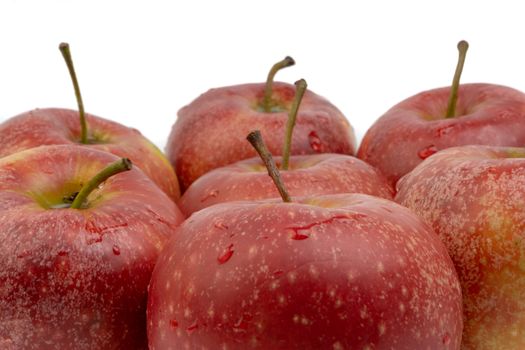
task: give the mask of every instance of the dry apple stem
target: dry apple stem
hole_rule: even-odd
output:
[[[255,130],[248,134],[247,139],[255,149],[263,161],[268,171],[268,175],[271,177],[277,188],[284,202],[291,202],[291,198],[286,189],[281,177],[277,166],[271,154],[264,143],[262,136],[259,130]]]

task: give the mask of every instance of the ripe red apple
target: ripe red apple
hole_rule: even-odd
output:
[[[462,146],[441,151],[426,160],[398,182],[397,201],[411,209],[433,227],[446,246],[455,264],[462,286],[464,302],[465,324],[462,349],[469,350],[501,349],[514,350],[525,349],[525,148],[477,146]]]
[[[71,145],[35,147],[0,159],[0,349],[145,349],[147,344],[145,315],[148,283],[158,254],[183,218],[175,203],[137,168],[110,178],[100,184],[102,168],[118,159],[115,155],[97,150]]]
[[[295,100],[289,114],[286,130],[282,157],[276,157],[281,171],[282,180],[290,195],[297,196],[343,193],[363,193],[393,199],[393,188],[387,182],[383,175],[373,167],[353,156],[329,153],[290,156],[292,136],[298,109],[307,87],[306,81],[300,80],[296,82],[297,90]],[[184,193],[178,203],[183,213],[187,216],[198,210],[218,203],[239,200],[254,200],[279,197],[279,190],[267,175],[266,159],[272,157],[263,141],[260,131],[248,134],[248,139],[261,156],[239,161],[230,165],[214,169],[197,179]],[[261,139],[253,141],[253,137]]]
[[[164,191],[169,196],[175,201],[181,196],[176,175],[170,163],[160,150],[137,130],[112,121],[84,113],[82,101],[75,73],[73,69],[68,45],[63,43],[60,47],[66,59],[74,84],[80,111],[55,108],[37,109],[20,114],[0,124],[0,157],[4,156],[30,148],[45,145],[68,144],[80,144],[112,153],[120,157],[127,157]]]
[[[459,69],[454,80],[452,87],[444,87],[419,93],[395,105],[376,121],[366,133],[358,150],[358,157],[376,167],[386,175],[390,182],[394,183],[426,158],[439,150],[454,146],[473,144],[520,146],[525,144],[525,94],[512,88],[499,85],[479,83],[459,85]],[[466,52],[466,43],[461,41],[458,47]],[[462,69],[463,62],[461,58],[458,67]]]
[[[388,199],[393,199],[394,190],[379,171],[356,157],[344,154],[325,154],[294,156],[290,157],[290,170],[280,170],[283,181],[292,197],[299,196],[342,193],[364,193]],[[218,203],[240,200],[254,200],[279,197],[279,193],[271,179],[267,174],[267,170],[259,157],[255,157],[212,170],[195,181],[181,197],[178,203],[180,209],[187,216],[196,211]],[[281,157],[275,157],[277,163],[281,164]]]
[[[253,157],[257,154],[245,140],[245,136],[252,130],[257,129],[261,130],[271,152],[276,155],[280,155],[283,147],[283,137],[290,107],[295,96],[295,87],[290,84],[276,82],[272,84],[272,79],[268,79],[267,84],[259,83],[239,85],[212,89],[203,94],[188,105],[179,110],[177,119],[172,128],[166,147],[166,154],[176,171],[182,191],[203,174],[213,169],[244,159]],[[308,90],[304,96],[298,116],[291,150],[292,154],[332,153],[355,154],[355,136],[349,123],[342,113],[326,99]]]
[[[462,329],[462,311],[460,286],[452,262],[443,245],[432,230],[407,209],[387,200],[362,194],[342,194],[296,199],[291,203],[268,200],[257,202],[233,202],[218,204],[196,212],[180,226],[161,254],[154,270],[149,288],[147,313],[149,346],[151,350],[172,348],[243,349],[255,348],[260,349],[459,349]]]

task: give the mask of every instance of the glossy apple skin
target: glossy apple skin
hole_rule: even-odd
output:
[[[464,146],[441,151],[430,157],[398,182],[397,201],[411,209],[433,227],[446,246],[455,264],[462,286],[464,298],[465,326],[463,337],[463,349],[475,350],[498,349],[512,350],[525,349],[525,149],[482,146]]]
[[[88,209],[51,209],[49,205],[61,202],[61,198],[69,195],[104,167],[119,158],[109,153],[73,145],[60,145],[34,148],[0,159],[0,267],[0,348],[4,350],[21,349],[147,349],[145,314],[148,282],[155,262],[161,249],[184,218],[172,200],[138,169],[115,175],[90,195]]]
[[[295,95],[295,86],[290,84],[275,82],[273,89],[273,98],[281,107],[279,111],[268,113],[262,111],[260,105],[263,99],[265,84],[255,83],[211,89],[180,110],[170,133],[166,147],[166,154],[178,174],[182,191],[203,174],[213,169],[244,159],[256,156],[256,152],[246,140],[246,135],[253,130],[260,130],[270,152],[275,155],[282,154],[284,136],[289,110]],[[353,155],[356,148],[354,131],[345,117],[334,105],[322,97],[310,91],[306,91],[300,106],[294,130],[291,154],[339,153]]]
[[[498,146],[525,146],[525,94],[517,90],[500,85],[476,83],[460,85],[455,118],[445,118],[450,91],[449,87],[426,91],[413,96],[394,106],[375,122],[366,133],[358,150],[358,157],[381,170],[393,184],[426,158],[439,150],[451,147],[472,144],[480,144]]]
[[[363,193],[393,200],[394,189],[379,171],[356,157],[346,155],[325,153],[323,154],[295,156],[290,157],[289,171],[280,170],[281,176],[288,192],[292,197],[344,193]],[[239,200],[255,200],[280,197],[279,193],[260,158],[260,157],[245,159],[230,165],[212,170],[198,179],[187,189],[178,202],[179,208],[187,216],[194,212],[214,204]],[[274,157],[275,161],[279,165],[282,157]]]
[[[134,165],[140,168],[169,196],[176,201],[180,196],[180,192],[177,177],[169,162],[163,153],[137,130],[97,116],[86,114],[87,123],[90,136],[94,136],[96,141],[86,146],[112,153],[120,157],[130,158]],[[0,157],[4,156],[30,148],[45,145],[72,144],[80,144],[81,131],[78,111],[54,108],[32,110],[13,117],[0,124]]]
[[[387,200],[362,194],[345,194],[302,199],[295,203],[272,201],[222,203],[196,212],[180,226],[161,254],[153,273],[148,296],[148,335],[150,350],[173,348],[242,349],[413,349],[459,349],[462,326],[462,310],[460,285],[450,257],[434,232],[407,209]]]

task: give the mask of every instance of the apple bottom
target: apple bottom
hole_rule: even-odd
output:
[[[391,202],[364,195],[339,195],[309,200],[310,204],[265,202],[219,204],[193,214],[178,230],[161,254],[150,282],[148,306],[148,332],[150,349],[185,348],[232,349],[260,348],[267,349],[428,349],[459,349],[462,329],[462,308],[459,282],[451,261],[443,245],[432,231],[407,210]]]

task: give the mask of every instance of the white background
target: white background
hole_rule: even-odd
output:
[[[394,104],[420,91],[447,85],[452,80],[457,58],[456,43],[465,38],[470,44],[462,82],[491,82],[525,90],[525,16],[518,1],[323,1],[230,1],[224,0],[148,1],[0,0],[0,121],[36,107],[76,107],[72,85],[58,47],[61,41],[69,41],[87,112],[134,127],[163,149],[178,109],[212,87],[264,81],[270,65],[289,54],[298,64],[280,72],[275,79],[292,83],[300,78],[306,79],[311,90],[327,98],[345,114],[353,126],[359,139],[376,119]]]

